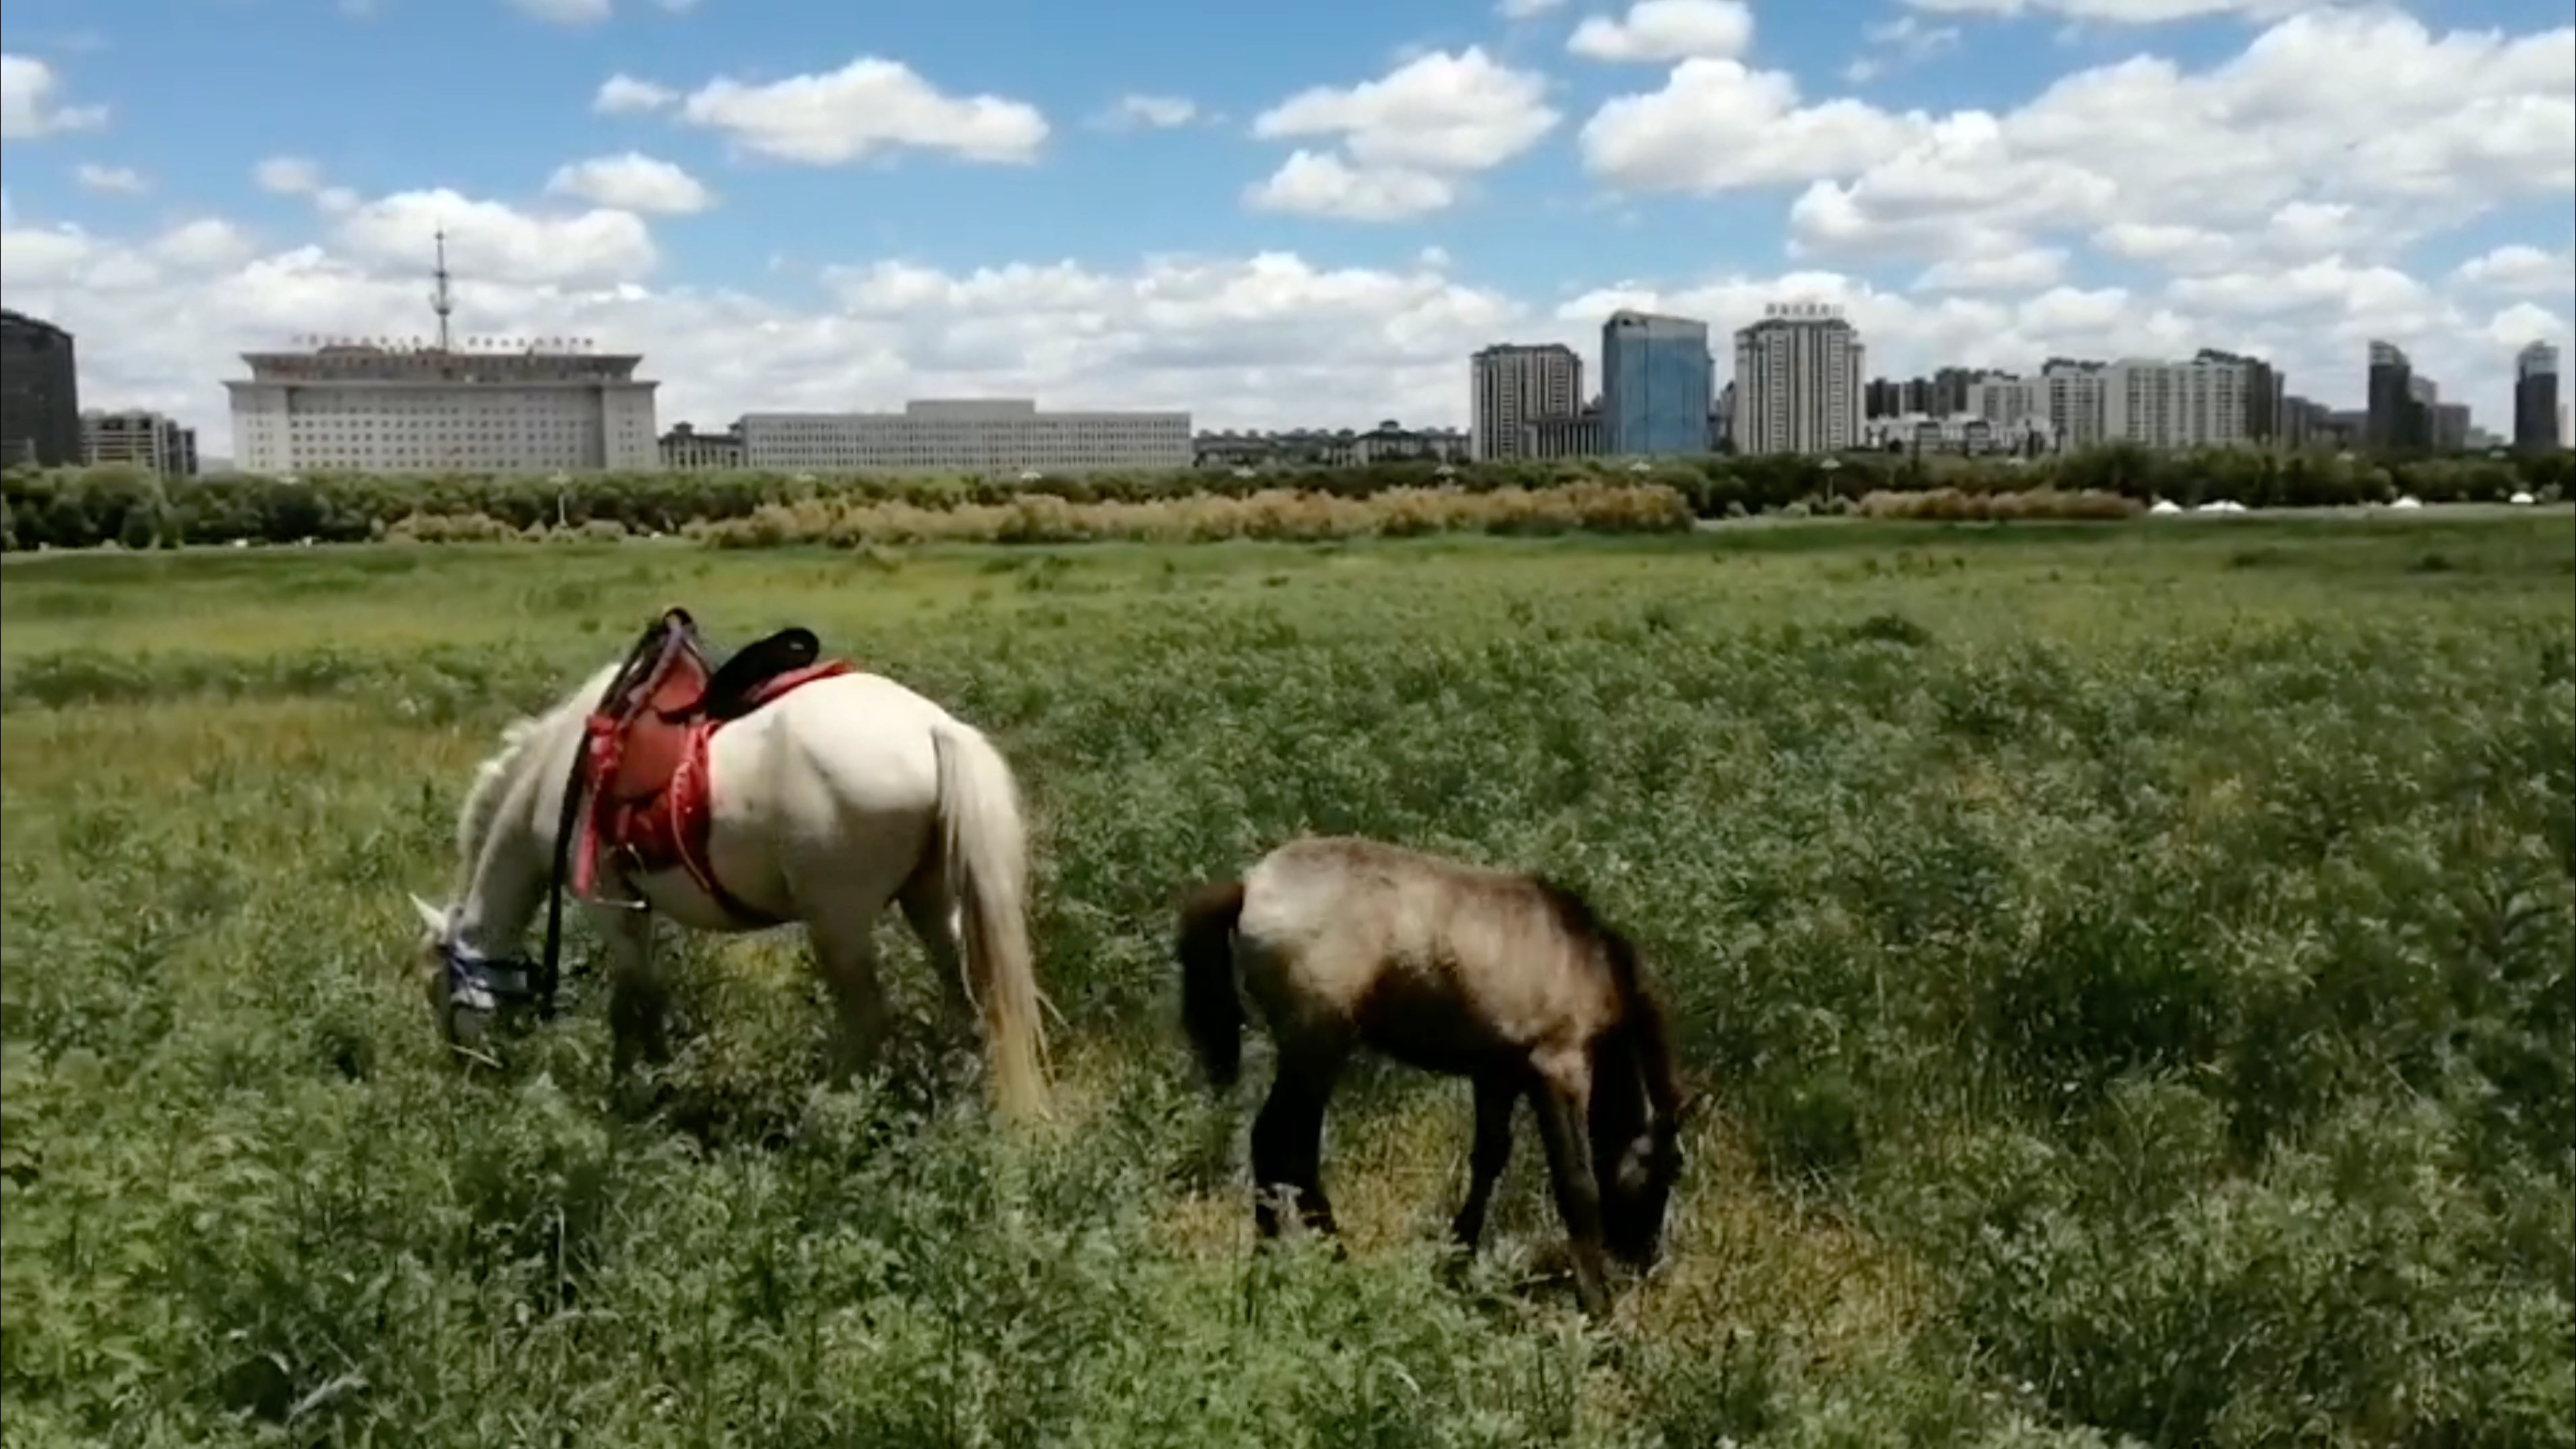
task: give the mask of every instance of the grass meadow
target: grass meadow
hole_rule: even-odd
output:
[[[666,544],[327,549],[14,559],[1,573],[0,1440],[35,1445],[1755,1446],[2532,1446],[2576,1443],[2576,518],[2554,509],[2499,520],[2244,519],[1990,527],[1826,520],[1664,537],[730,551]],[[504,723],[612,656],[666,602],[686,603],[723,644],[793,621],[994,732],[1020,771],[1037,825],[1036,932],[1057,1028],[1061,1127],[1024,1144],[993,1131],[973,1091],[906,1062],[857,1091],[818,1088],[827,1020],[795,935],[663,941],[684,964],[681,1052],[650,1115],[608,1101],[602,1003],[586,989],[491,1072],[444,1054],[413,976],[411,891],[443,888],[460,792]],[[1324,1168],[1350,1248],[1253,1254],[1242,1141],[1268,1069],[1261,1037],[1234,1099],[1204,1089],[1177,1033],[1171,898],[1300,830],[1353,831],[1567,874],[1637,937],[1679,1004],[1687,1074],[1713,1105],[1693,1126],[1665,1262],[1596,1327],[1576,1315],[1527,1114],[1483,1258],[1460,1268],[1437,1248],[1466,1176],[1464,1083],[1364,1067],[1335,1102]],[[936,987],[891,915],[887,977],[925,1020]]]

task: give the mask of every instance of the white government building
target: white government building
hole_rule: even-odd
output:
[[[1190,414],[1186,411],[1041,411],[1031,399],[910,400],[900,413],[749,413],[737,423],[743,467],[760,471],[969,473],[990,476],[1125,469],[1184,471],[1195,461]]]
[[[585,339],[452,344],[449,325],[453,306],[441,232],[432,305],[439,321],[436,341],[334,340],[296,351],[244,353],[251,377],[228,382],[237,468],[252,473],[655,470],[661,463],[654,409],[657,382],[635,378],[639,354],[592,354]]]
[[[658,383],[633,377],[640,355],[596,356],[533,345],[507,353],[339,342],[305,351],[243,354],[253,376],[228,382],[237,468],[274,475],[307,472],[644,471],[660,467],[653,394]]]

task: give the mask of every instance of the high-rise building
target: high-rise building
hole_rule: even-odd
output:
[[[2368,345],[2367,403],[2363,444],[2372,451],[2416,451],[2430,444],[2430,411],[2419,391],[2409,357],[2399,347],[2385,341],[2373,340]]]
[[[1603,325],[1601,346],[1603,441],[1609,454],[1628,456],[1689,456],[1708,452],[1709,416],[1714,399],[1714,366],[1704,321],[1624,310],[1613,312]]]
[[[2106,441],[2134,443],[2151,449],[2175,450],[2242,446],[2252,441],[2247,424],[2253,390],[2260,385],[2254,363],[2240,359],[2218,360],[2206,352],[2188,362],[2122,359],[2102,370],[2102,436]]]
[[[1980,382],[2010,375],[1994,369],[1944,366],[1927,378],[1874,379],[1867,385],[1865,415],[1869,418],[1927,417],[1952,418],[1977,412],[1970,400],[1972,389]]]
[[[2049,431],[2049,390],[2045,379],[2025,378],[2002,372],[1990,372],[1968,385],[1959,412],[1976,416],[1998,427],[2035,423],[2042,432]]]
[[[1864,390],[1864,420],[1895,417],[1918,411],[1910,394],[1919,387],[1919,380],[1900,380],[1885,378],[1874,378],[1867,381]]]
[[[1767,306],[1763,320],[1736,331],[1734,377],[1738,390],[1733,421],[1737,451],[1744,454],[1829,453],[1857,447],[1862,439],[1865,348],[1838,308],[1818,302]]]
[[[1578,414],[1584,396],[1581,359],[1568,345],[1556,344],[1495,344],[1471,355],[1471,450],[1476,461],[1521,456],[1530,436],[1526,427],[1543,419],[1566,418]]]
[[[2242,390],[2244,398],[2244,436],[2248,442],[2269,448],[2282,446],[2286,391],[2284,375],[2263,359],[2204,347],[2193,359],[2198,362],[2234,364],[2242,368]]]
[[[2281,446],[2292,451],[2341,445],[2330,410],[2323,404],[2298,395],[2284,395],[2281,413],[2282,421]]]
[[[12,310],[0,309],[0,467],[27,464],[43,467],[77,467],[83,460],[83,442],[73,335],[56,325]]]
[[[2430,448],[2439,453],[2457,453],[2467,449],[2472,432],[2471,409],[2466,403],[2435,403],[2429,409]]]
[[[655,381],[636,379],[640,355],[592,355],[584,339],[455,346],[450,331],[452,300],[441,232],[432,303],[439,323],[435,341],[360,339],[319,342],[309,350],[242,354],[252,377],[228,381],[238,466],[244,471],[287,475],[312,470],[379,472],[656,470],[660,459],[654,417]]]
[[[2567,444],[2561,423],[2562,411],[2559,401],[2559,354],[2554,345],[2535,340],[2517,353],[2514,399],[2513,445],[2519,450],[2548,451]]]
[[[2061,450],[2071,451],[2096,447],[2105,440],[2106,407],[2104,362],[2050,357],[2043,366],[2040,380],[2046,401],[2048,432]]]
[[[193,477],[198,471],[196,432],[162,414],[146,410],[88,410],[83,412],[84,460],[91,467],[126,466],[143,469],[170,478]]]

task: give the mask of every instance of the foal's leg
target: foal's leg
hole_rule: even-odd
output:
[[[840,1018],[834,1060],[833,1080],[846,1083],[875,1066],[886,1032],[888,1011],[877,971],[872,933],[866,922],[837,921],[829,925],[816,920],[807,926],[819,971],[835,999]]]
[[[1588,1315],[1605,1316],[1609,1306],[1603,1257],[1601,1209],[1586,1126],[1588,1074],[1549,1073],[1531,1094],[1542,1140],[1546,1151],[1557,1205],[1568,1230],[1579,1299]],[[1560,1078],[1573,1075],[1572,1086]]]
[[[1499,1071],[1488,1071],[1474,1078],[1475,1132],[1471,1158],[1471,1180],[1466,1198],[1453,1222],[1453,1237],[1472,1255],[1480,1240],[1494,1188],[1508,1161],[1512,1145],[1512,1116],[1522,1091],[1521,1082]]]
[[[1320,1183],[1320,1149],[1324,1113],[1342,1064],[1342,1054],[1334,1049],[1280,1054],[1274,1083],[1252,1129],[1251,1154],[1257,1200],[1256,1221],[1261,1237],[1275,1237],[1279,1229],[1278,1214],[1269,1195],[1282,1189],[1299,1208],[1302,1222],[1325,1235],[1337,1234],[1337,1226]]]

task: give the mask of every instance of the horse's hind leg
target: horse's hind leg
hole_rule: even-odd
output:
[[[1280,1221],[1270,1195],[1283,1191],[1298,1208],[1302,1222],[1326,1236],[1338,1230],[1320,1182],[1320,1150],[1324,1113],[1343,1061],[1340,1051],[1281,1052],[1274,1082],[1252,1129],[1251,1154],[1257,1201],[1255,1223],[1264,1238],[1277,1236]]]
[[[1479,1244],[1494,1189],[1509,1160],[1512,1144],[1512,1118],[1523,1088],[1520,1080],[1501,1071],[1487,1071],[1474,1078],[1475,1132],[1471,1158],[1471,1179],[1467,1196],[1453,1222],[1453,1238],[1471,1255]]]
[[[848,1082],[876,1065],[886,1033],[888,1012],[877,971],[872,933],[864,921],[857,923],[809,923],[808,932],[818,967],[838,1007],[839,1020],[833,1077],[836,1082]]]
[[[939,979],[952,1030],[971,1036],[979,1029],[964,970],[961,913],[936,856],[927,857],[898,893],[897,900],[907,924],[922,945],[934,975]]]

